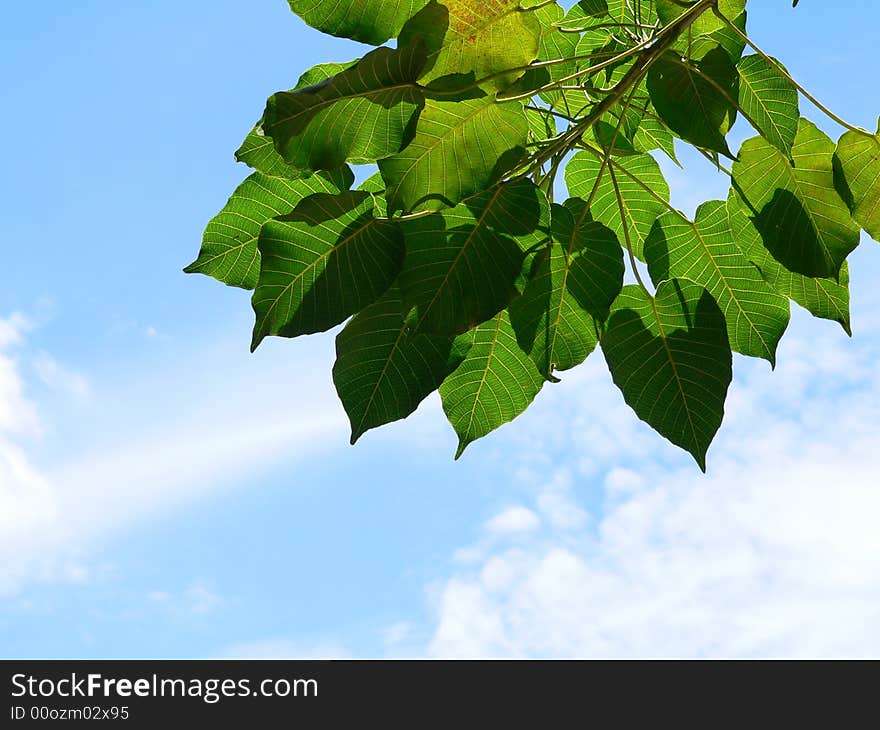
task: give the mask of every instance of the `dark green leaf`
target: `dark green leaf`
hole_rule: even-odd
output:
[[[262,127],[262,120],[253,128],[235,154],[236,160],[268,175],[297,179],[309,176],[311,172],[286,163],[276,150],[272,138],[266,135]],[[347,63],[325,63],[311,68],[302,75],[293,91],[314,85],[326,80],[351,67],[355,62]]]
[[[252,348],[256,348],[267,335],[293,337],[327,330],[376,300],[388,289],[398,275],[404,256],[403,236],[399,224],[375,218],[371,193],[362,191],[351,191],[339,195],[317,194],[306,198],[289,214],[264,225],[259,240],[261,263],[259,282],[252,299],[256,317]]]
[[[407,221],[404,228],[406,241],[406,260],[400,279],[407,308],[412,307],[411,320],[416,331],[447,335],[461,333],[491,318],[507,305],[517,293],[514,284],[521,271],[527,251],[547,238],[550,223],[549,206],[545,195],[530,181],[521,179],[494,188],[471,198],[452,209]]]
[[[779,293],[788,297],[817,317],[839,322],[847,333],[851,335],[849,281],[849,270],[845,261],[841,268],[839,280],[807,277],[789,270],[776,260],[763,243],[761,235],[741,209],[740,205],[732,190],[728,207],[734,238],[738,246],[751,261],[758,267],[766,281]]]
[[[445,414],[460,438],[456,458],[460,457],[469,444],[517,417],[530,405],[541,388],[544,381],[531,359],[520,349],[507,312],[503,311],[490,321],[478,326],[473,332],[473,345],[459,368],[443,382],[439,389]]]
[[[627,403],[639,417],[670,441],[691,453],[705,472],[707,450],[722,421],[727,390],[732,378],[732,360],[724,316],[709,292],[691,281],[674,279],[660,284],[653,299],[637,286],[626,286],[613,306],[601,343],[615,384],[620,388]]]
[[[510,305],[510,317],[521,348],[529,354],[541,373],[550,379],[554,370],[568,370],[583,362],[598,344],[598,327],[608,316],[609,307],[621,290],[624,272],[622,249],[614,233],[602,224],[590,220],[586,203],[578,199],[571,199],[565,206],[553,206],[552,225],[552,239],[534,260],[530,279],[522,295]]]
[[[350,321],[336,339],[337,360],[333,369],[333,377],[336,388],[350,419],[352,431],[351,442],[355,443],[367,430],[404,418],[414,412],[423,399],[440,386],[444,379],[458,367],[470,346],[470,335],[457,338],[412,334],[404,320],[404,308],[399,287],[395,285],[377,302],[365,308]]]
[[[679,136],[697,146],[732,157],[725,137],[736,119],[736,108],[733,102],[737,97],[736,83],[737,75],[736,68],[726,52],[719,48],[705,55],[702,60],[691,62],[684,61],[674,52],[665,53],[650,69],[647,82],[652,102],[662,120]]]

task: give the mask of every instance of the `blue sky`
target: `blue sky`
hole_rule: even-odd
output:
[[[309,65],[358,57],[361,47],[309,30],[279,0],[110,3],[86,0],[79,3],[21,3],[7,11],[0,44],[5,171],[0,180],[0,545],[0,656],[13,657],[399,656],[403,655],[610,656],[852,655],[880,653],[880,537],[880,494],[871,457],[878,437],[880,325],[878,245],[866,239],[853,257],[854,340],[832,325],[796,313],[772,378],[765,364],[737,359],[728,419],[710,455],[709,476],[635,419],[611,384],[600,355],[544,393],[531,411],[452,462],[455,441],[434,398],[407,421],[368,435],[353,449],[331,382],[333,336],[267,341],[255,355],[248,354],[251,313],[247,294],[180,271],[197,252],[202,229],[247,172],[231,155],[272,91],[288,87]],[[871,2],[763,1],[750,3],[752,35],[824,101],[851,122],[873,129],[880,111],[875,38],[880,8]],[[687,173],[666,167],[675,200],[684,210],[727,191],[723,177],[689,156]],[[804,103],[802,110],[836,138],[840,131]]]

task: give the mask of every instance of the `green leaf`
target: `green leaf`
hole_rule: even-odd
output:
[[[733,157],[725,137],[736,119],[736,108],[732,102],[737,96],[736,84],[737,76],[736,68],[726,52],[719,48],[707,54],[703,59],[691,63],[684,61],[674,52],[665,53],[651,68],[647,77],[647,84],[652,102],[662,120],[679,136],[697,146]]]
[[[320,173],[302,180],[291,180],[254,173],[239,186],[221,212],[210,221],[204,233],[199,258],[185,269],[185,273],[199,273],[208,275],[228,285],[251,290],[257,286],[260,256],[257,243],[262,226],[271,219],[290,212],[306,197],[315,193],[338,193],[351,187],[354,177],[348,166],[331,173]]]
[[[507,312],[503,311],[490,321],[480,325],[473,332],[473,344],[461,365],[444,382],[439,388],[445,414],[460,438],[456,458],[460,457],[469,444],[517,417],[529,406],[543,385],[543,379],[532,361],[519,347]]]
[[[554,205],[552,217],[552,238],[533,262],[531,276],[522,295],[510,305],[510,316],[520,347],[527,352],[542,374],[550,380],[554,370],[564,371],[581,364],[598,345],[598,328],[607,318],[610,306],[622,288],[624,272],[623,253],[617,237],[605,226],[590,219],[585,202],[578,199],[570,199],[565,206]]]
[[[318,170],[334,169],[349,161],[356,163],[369,163],[393,154],[404,146],[410,126],[417,117],[424,104],[423,95],[415,81],[424,63],[424,48],[417,44],[399,49],[380,48],[368,54],[354,66],[315,86],[302,88],[292,92],[279,92],[268,99],[263,125],[264,132],[273,139],[276,150],[287,163],[303,169]]]
[[[407,147],[396,155],[379,161],[379,168],[386,183],[389,211],[435,210],[458,202],[489,187],[517,164],[524,154],[528,135],[528,125],[521,102],[499,104],[489,97],[453,101],[428,100],[418,122],[414,138]]]
[[[741,59],[737,66],[739,74],[739,104],[745,115],[756,124],[761,135],[769,142],[789,157],[797,133],[800,116],[797,89],[779,70],[760,55],[751,55]]]
[[[523,70],[501,73],[506,70],[527,66],[537,57],[541,30],[541,25],[534,12],[520,9],[520,0],[433,0],[411,19],[400,32],[399,44],[405,45],[420,37],[427,45],[429,56],[419,80],[424,85],[445,77],[468,77],[473,83],[489,79],[482,86],[491,90],[503,89],[523,74]]]
[[[318,194],[306,198],[289,214],[264,225],[259,240],[261,263],[259,282],[252,299],[256,318],[252,350],[268,335],[293,337],[327,330],[376,300],[392,285],[400,270],[404,254],[403,235],[397,223],[375,218],[371,193],[363,191],[350,191],[338,195]]]
[[[405,222],[406,258],[400,279],[407,308],[413,308],[410,318],[416,332],[450,335],[463,332],[491,318],[507,305],[516,294],[515,281],[522,270],[527,251],[547,238],[550,223],[549,204],[544,194],[530,181],[522,179],[503,184],[469,199],[454,208]]]
[[[774,291],[735,243],[725,201],[711,201],[699,206],[693,223],[677,213],[667,212],[658,219],[645,244],[645,254],[652,280],[656,283],[673,278],[690,280],[708,290],[724,314],[727,324],[728,339],[733,350],[744,355],[765,358],[775,367],[776,349],[790,319],[788,299]]]
[[[839,174],[836,181],[844,190],[845,198],[851,202],[852,216],[874,240],[880,241],[880,125],[878,125],[878,134],[874,135],[853,131],[847,132],[839,141],[836,153],[836,161]]]
[[[275,149],[272,138],[266,135],[262,127],[262,118],[248,135],[235,154],[236,161],[244,163],[256,170],[269,175],[297,179],[310,175],[311,171],[298,168],[285,162]],[[324,63],[307,70],[300,78],[296,86],[292,91],[315,85],[338,74],[354,65],[356,61],[347,63]]]
[[[697,0],[656,0],[656,12],[658,17],[663,25],[669,25],[679,18],[689,7],[695,4]],[[690,28],[689,33],[693,38],[714,34],[725,28],[726,24],[709,9],[697,18]],[[747,0],[718,0],[718,9],[726,18],[735,19],[744,12]]]
[[[580,152],[573,157],[566,168],[565,178],[570,194],[588,201],[592,195],[590,207],[593,218],[611,229],[622,243],[626,241],[624,222],[631,239],[635,255],[643,259],[643,244],[658,216],[666,210],[669,199],[669,188],[656,161],[649,154],[615,158],[615,171],[622,170],[616,177],[622,200],[625,217],[621,216],[615,189],[607,168],[599,178],[601,162],[593,152]]]
[[[337,359],[333,369],[334,384],[351,422],[353,444],[368,430],[409,416],[427,396],[438,388],[445,378],[460,365],[470,346],[470,335],[457,338],[412,334],[404,319],[404,307],[399,287],[395,285],[377,302],[365,308],[350,321],[336,339]]]
[[[428,0],[331,0],[288,0],[291,9],[311,26],[326,33],[374,45],[380,45],[389,39],[397,36],[406,21],[426,4]]]
[[[762,237],[765,246],[777,261],[790,271],[810,277],[836,278],[845,259],[859,243],[859,227],[853,222],[850,212],[834,187],[833,159],[836,145],[810,122],[802,118],[792,152],[793,164],[787,156],[761,137],[752,138],[743,144],[738,159],[733,166],[734,204],[750,218]]]
[[[686,280],[673,279],[661,283],[653,299],[638,286],[626,286],[613,306],[601,343],[613,380],[636,415],[673,443],[690,452],[704,472],[706,468],[706,452],[722,422],[727,391],[732,378],[732,359],[724,316],[713,298],[703,287]]]
[[[849,270],[846,261],[841,268],[839,280],[807,277],[790,271],[777,261],[765,246],[759,232],[742,210],[731,189],[728,211],[735,241],[744,254],[759,268],[763,277],[774,290],[796,302],[816,317],[839,322],[847,333],[851,334],[849,282]]]
[[[646,153],[656,150],[661,150],[678,165],[673,135],[661,121],[650,116],[644,116],[634,136],[634,148],[639,152]]]

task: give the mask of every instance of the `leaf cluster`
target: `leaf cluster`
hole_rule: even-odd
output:
[[[408,416],[436,389],[459,440],[458,456],[471,443],[521,414],[541,391],[600,347],[615,384],[638,416],[705,466],[706,452],[722,421],[734,353],[775,362],[778,344],[788,325],[791,301],[850,330],[847,258],[860,242],[860,229],[880,238],[880,136],[841,121],[794,81],[783,65],[755,45],[746,34],[746,0],[581,0],[567,11],[553,0],[288,0],[292,11],[320,31],[377,46],[349,64],[322,64],[307,71],[293,88],[273,94],[236,156],[254,170],[209,224],[197,260],[186,269],[253,292],[254,348],[267,336],[296,337],[344,325],[336,339],[335,386],[352,423],[352,443],[370,429]],[[692,219],[674,207],[657,158],[688,143],[731,177],[729,197],[701,205]],[[805,98],[847,130],[837,144],[800,114]],[[756,132],[734,153],[728,134],[740,117]]]

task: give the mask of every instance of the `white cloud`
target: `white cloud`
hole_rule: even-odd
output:
[[[880,654],[880,490],[875,451],[880,433],[880,371],[876,369],[879,342],[869,339],[850,341],[814,321],[801,328],[801,317],[782,349],[776,374],[761,364],[739,360],[726,423],[711,453],[707,477],[636,421],[611,385],[597,379],[604,368],[600,357],[539,405],[534,419],[512,427],[507,437],[532,452],[518,472],[534,488],[536,509],[544,515],[567,510],[546,510],[559,496],[593,515],[592,523],[555,521],[552,533],[494,546],[485,538],[459,552],[471,558],[442,583],[435,602],[437,621],[429,653],[444,656],[873,656]],[[568,437],[551,441],[536,435],[561,432],[541,425],[546,417],[566,424]]]
[[[485,529],[490,533],[496,535],[508,535],[535,531],[541,526],[540,518],[533,511],[521,506],[514,506],[504,510],[487,522]]]
[[[94,545],[157,515],[229,487],[244,475],[252,477],[280,463],[321,454],[327,442],[344,444],[345,419],[329,381],[322,388],[309,378],[292,379],[290,359],[241,356],[242,348],[217,343],[179,354],[160,371],[126,372],[124,380],[95,387],[43,352],[33,356],[27,352],[27,319],[19,316],[0,320],[0,595],[16,592],[27,580],[66,580],[89,571],[83,562]],[[71,457],[51,463],[35,461],[33,440],[46,430],[26,386],[26,370],[53,388],[74,395],[76,429],[62,432],[79,446]],[[330,358],[326,342],[299,348],[297,367],[317,371],[319,361]]]
[[[150,603],[178,616],[189,617],[200,617],[214,612],[224,604],[223,598],[211,588],[205,579],[199,579],[192,582],[188,587],[178,594],[166,591],[152,591],[146,596]]]

